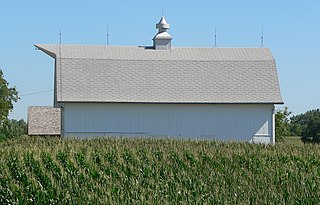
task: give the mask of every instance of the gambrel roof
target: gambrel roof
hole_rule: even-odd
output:
[[[73,45],[34,45],[39,49],[52,57],[56,60],[56,94],[58,102],[119,102],[142,103],[267,103],[282,104],[275,61],[269,49],[265,48],[194,48],[174,47],[169,50],[157,50],[147,47],[103,46]]]

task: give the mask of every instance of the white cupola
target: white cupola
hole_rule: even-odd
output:
[[[158,29],[158,32],[153,39],[153,46],[155,50],[170,50],[171,48],[171,42],[172,38],[167,32],[167,31],[170,27],[170,26],[166,21],[164,17],[162,17],[159,22],[159,23],[156,24],[156,28]]]

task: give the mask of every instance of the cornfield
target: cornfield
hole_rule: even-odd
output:
[[[140,138],[135,139],[121,138],[110,138],[85,140],[50,138],[23,137],[1,142],[0,161],[0,204],[320,204],[320,150],[318,145],[290,144],[278,144],[274,146],[258,145],[231,142],[227,143],[211,141]]]

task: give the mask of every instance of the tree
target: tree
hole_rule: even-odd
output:
[[[311,110],[304,113],[294,116],[293,115],[290,119],[290,131],[291,131],[293,135],[300,136],[302,136],[302,133],[305,132],[308,123],[313,114],[314,114],[315,110]]]
[[[298,136],[301,136],[303,141],[305,142],[309,142],[320,143],[320,110],[318,109],[313,109],[315,110],[310,110],[305,113],[295,116],[291,117],[290,130],[292,133]]]
[[[293,134],[291,135],[300,136],[301,138],[303,130],[306,128],[306,120],[309,118],[304,114],[298,114],[300,115],[292,116],[290,119],[290,132]]]
[[[0,68],[0,126],[2,126],[5,119],[6,120],[7,118],[9,113],[13,108],[13,103],[18,101],[19,100],[18,93],[15,87],[9,87],[9,83],[4,79],[4,76],[2,71]]]
[[[5,120],[0,128],[0,140],[3,139],[7,139],[21,136],[27,134],[27,124],[23,119],[19,120],[12,119],[10,120]]]
[[[305,113],[295,116],[291,117],[291,122],[290,129],[295,132],[296,135],[302,136],[302,140],[305,142],[309,142],[320,143],[320,110],[318,109],[313,109],[315,110],[310,110]]]
[[[288,109],[288,107],[286,107],[283,109],[277,110],[275,114],[275,130],[276,140],[279,141],[283,140],[285,137],[290,136],[290,128],[289,126],[290,122],[289,117],[291,113]]]

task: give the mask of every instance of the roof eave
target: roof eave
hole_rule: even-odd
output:
[[[129,103],[136,104],[232,104],[254,104],[284,104],[284,102],[139,102],[117,101],[57,101],[57,103],[109,103],[116,103],[131,104]]]
[[[40,50],[45,53],[51,57],[55,59],[56,58],[56,54],[51,51],[48,50],[42,47],[40,46],[42,45],[35,44],[34,45],[36,49],[36,50]]]

